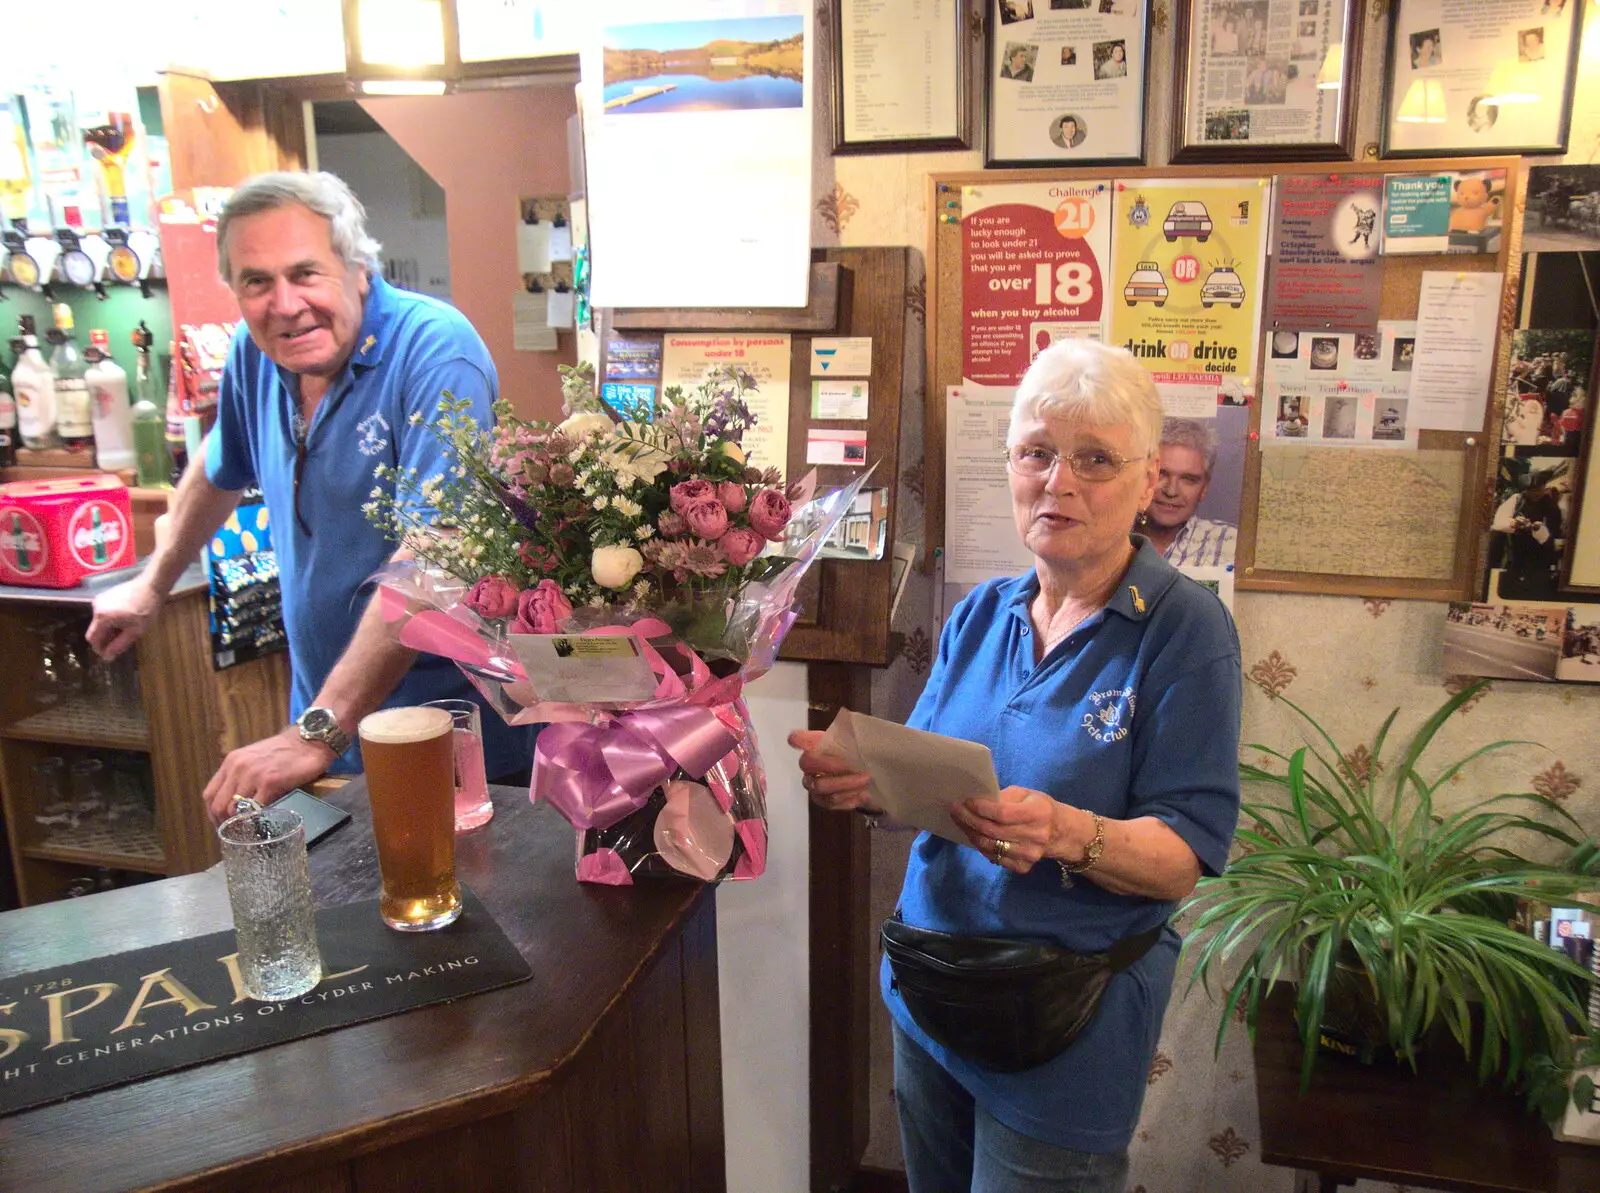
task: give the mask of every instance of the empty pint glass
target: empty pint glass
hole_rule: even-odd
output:
[[[322,980],[303,819],[293,810],[261,806],[249,800],[239,800],[234,815],[218,827],[226,880],[236,933],[238,976],[246,996],[263,1001],[282,1001],[307,993]]]
[[[424,931],[444,927],[460,916],[461,894],[454,872],[454,720],[445,709],[419,706],[385,709],[363,718],[358,729],[382,881],[380,910],[386,925],[401,931]]]

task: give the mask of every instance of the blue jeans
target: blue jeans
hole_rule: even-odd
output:
[[[932,1057],[894,1024],[894,1066],[895,1094],[910,1193],[1124,1193],[1128,1164],[1127,1153],[1099,1154],[1063,1148],[1019,1134],[990,1115]]]

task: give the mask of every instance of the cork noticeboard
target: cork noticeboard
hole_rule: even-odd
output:
[[[963,186],[1027,182],[1106,181],[1131,183],[1162,178],[1257,178],[1295,174],[1409,174],[1436,171],[1505,169],[1503,231],[1497,253],[1383,256],[1380,319],[1414,319],[1424,271],[1499,272],[1504,278],[1492,378],[1485,406],[1485,427],[1469,432],[1422,430],[1415,451],[1282,447],[1260,450],[1261,401],[1251,407],[1235,574],[1236,589],[1445,600],[1473,599],[1493,484],[1490,437],[1498,434],[1499,400],[1506,381],[1513,305],[1505,299],[1518,291],[1521,196],[1520,157],[1419,160],[1415,161],[1063,170],[1000,170],[929,175],[927,374],[924,457],[929,563],[943,546],[946,388],[960,383],[963,346],[961,197]]]

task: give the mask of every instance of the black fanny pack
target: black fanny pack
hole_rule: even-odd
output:
[[[960,936],[907,925],[898,912],[881,926],[880,937],[891,967],[893,983],[914,1022],[934,1040],[982,1068],[998,1072],[1015,1072],[1039,1066],[1063,1052],[1091,1020],[1112,977],[1136,963],[1159,938],[1164,924],[1118,942],[1106,953],[1082,954],[1051,945],[1009,939]]]

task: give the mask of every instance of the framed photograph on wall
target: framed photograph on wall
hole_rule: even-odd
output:
[[[1173,126],[1177,131],[1174,162],[1243,162],[1281,160],[1354,160],[1354,83],[1358,76],[1364,0],[1182,0],[1178,5],[1177,51],[1178,79],[1174,91]]]
[[[1577,482],[1578,490],[1571,501],[1571,525],[1567,532],[1563,565],[1563,580],[1566,589],[1586,594],[1600,594],[1600,446],[1600,430],[1592,422],[1582,429]],[[1600,352],[1596,352],[1590,377],[1590,394],[1595,394],[1595,385],[1600,384]]]
[[[986,119],[985,156],[988,167],[1005,167],[1143,164],[1145,157],[1145,117],[1149,0],[987,0],[985,71]]]
[[[971,108],[965,19],[967,0],[921,0],[907,4],[884,4],[882,0],[832,0],[834,43],[832,59],[833,154],[899,153],[969,148]]]
[[[1385,75],[1381,155],[1386,158],[1565,153],[1568,146],[1583,0],[1491,0],[1485,5],[1460,6],[1450,0],[1393,0]]]

